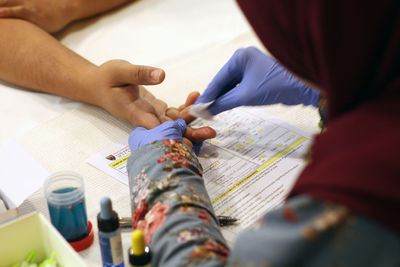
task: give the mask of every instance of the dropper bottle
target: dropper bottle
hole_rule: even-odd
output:
[[[148,246],[145,245],[145,242],[143,232],[140,230],[134,230],[132,233],[131,237],[132,241],[131,248],[130,247],[128,251],[129,257],[130,267],[151,267],[151,256],[152,258],[151,252]]]
[[[99,240],[100,246],[103,265],[105,267],[124,267],[123,254],[120,229],[119,226],[119,218],[116,212],[112,208],[112,204],[110,198],[106,197],[103,197],[100,202],[101,210],[97,217],[98,226],[99,232]]]

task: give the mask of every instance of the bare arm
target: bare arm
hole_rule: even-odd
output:
[[[130,1],[132,2],[132,0],[74,0],[75,4],[74,9],[75,9],[74,20],[85,18],[104,12],[115,8]]]
[[[65,47],[60,42],[50,35],[34,25],[26,21],[15,19],[0,19],[0,31],[2,36],[8,36],[0,42],[0,79],[27,88],[63,96],[92,104],[98,103],[96,97],[87,85],[93,78],[96,66]]]
[[[35,24],[46,31],[53,33],[59,31],[71,22],[80,19],[85,18],[110,10],[130,1],[131,0],[0,0],[0,18],[18,18],[29,21]]]
[[[15,19],[0,19],[0,36],[8,36],[0,41],[0,79],[29,89],[63,96],[68,98],[102,107],[115,116],[133,125],[138,125],[148,128],[152,128],[169,119],[165,114],[167,107],[166,103],[158,99],[145,89],[141,84],[150,85],[161,83],[166,75],[162,69],[145,66],[134,65],[122,60],[111,60],[98,67],[65,47],[52,36],[36,26],[26,21]],[[205,139],[215,137],[215,131],[208,129],[195,130],[188,127],[186,133],[186,137],[195,142],[199,142]],[[195,95],[188,99],[186,106],[192,105],[199,95]]]
[[[151,85],[161,83],[165,76],[164,72],[160,69],[144,66],[133,65],[125,61],[119,60],[109,61],[98,67],[62,45],[59,41],[38,27],[26,21],[15,19],[0,19],[0,30],[1,36],[7,36],[0,41],[0,79],[30,89],[63,96],[68,98],[102,107],[115,116],[134,125],[139,125],[149,128],[154,127],[164,120],[163,116],[168,105],[157,99],[140,84]]]

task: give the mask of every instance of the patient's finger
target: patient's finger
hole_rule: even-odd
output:
[[[216,135],[216,131],[210,127],[206,126],[208,127],[203,127],[196,129],[189,127],[186,128],[185,137],[186,137],[191,141],[195,143],[203,141],[207,139],[214,138]]]
[[[109,70],[110,80],[116,85],[126,84],[143,85],[155,85],[160,83],[164,80],[165,76],[165,72],[161,69],[153,67],[148,66],[136,65],[131,64],[127,61],[121,60],[113,60],[107,62],[102,65],[103,68],[108,68]]]
[[[197,118],[193,116],[189,113],[191,106],[192,108],[192,105],[187,107],[181,111],[180,110],[180,114],[179,117],[184,120],[187,122],[185,123],[189,123],[191,122],[195,119]]]
[[[165,113],[165,112],[168,106],[165,102],[159,99],[158,99],[150,92],[145,88],[143,86],[139,86],[139,88],[140,96],[144,99],[149,103],[153,105],[154,109],[156,110],[156,114],[160,117],[166,114]]]
[[[185,103],[186,106],[190,106],[194,104],[199,96],[200,96],[200,93],[196,91],[194,92],[192,92],[189,94]]]
[[[163,115],[162,115],[158,117],[162,124],[163,123],[167,121],[171,121],[175,120],[167,116]]]
[[[175,120],[180,118],[180,111],[178,109],[171,107],[169,108],[167,108],[166,112],[166,116],[170,117],[171,119]]]
[[[0,0],[0,6],[13,6],[20,5],[19,1],[13,0]]]
[[[130,106],[130,109],[128,115],[128,121],[133,125],[139,126],[143,127],[147,129],[151,129],[157,126],[161,123],[159,119],[153,106],[145,100],[144,99],[140,99],[135,102],[135,104]]]
[[[20,6],[14,6],[12,7],[0,7],[0,17],[9,18],[24,18],[24,7]]]
[[[171,118],[173,119],[177,119],[179,118],[184,119],[188,124],[196,118],[188,113],[191,107],[195,102],[200,95],[200,93],[198,92],[193,92],[188,95],[186,102],[185,103],[185,104],[177,108],[168,108],[166,111],[166,115]]]
[[[128,119],[131,124],[136,126],[140,126],[145,128],[147,129],[151,129],[159,125],[160,125],[160,121],[156,116],[156,115],[151,113],[147,113],[141,110],[137,110],[132,113],[135,114],[131,116],[130,115]]]
[[[178,109],[180,111],[181,111],[188,107],[189,106],[193,105],[197,99],[200,95],[200,93],[195,91],[196,92],[191,92],[188,96],[186,100],[185,104],[179,106]]]

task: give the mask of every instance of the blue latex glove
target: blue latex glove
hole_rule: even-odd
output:
[[[240,106],[252,106],[274,104],[280,103],[288,105],[295,105],[300,104],[318,106],[319,96],[319,92],[308,87],[283,68],[277,61],[263,53],[255,47],[251,47],[237,50],[230,59],[217,74],[202,95],[197,99],[196,103],[206,103],[216,100],[208,109],[212,115]]]
[[[142,127],[138,127],[130,134],[128,142],[132,153],[139,147],[154,141],[165,139],[170,139],[182,141],[182,137],[185,132],[187,126],[185,121],[181,119],[178,119],[174,121],[168,121],[154,128],[149,130]]]

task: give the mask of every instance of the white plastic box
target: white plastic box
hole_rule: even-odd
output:
[[[9,267],[15,263],[20,262],[29,254],[29,252],[35,249],[37,253],[37,259],[39,262],[49,257],[53,250],[56,254],[57,266],[76,267],[86,266],[86,264],[61,235],[44,217],[44,216],[38,213],[33,213],[1,225],[0,226],[0,267]]]

